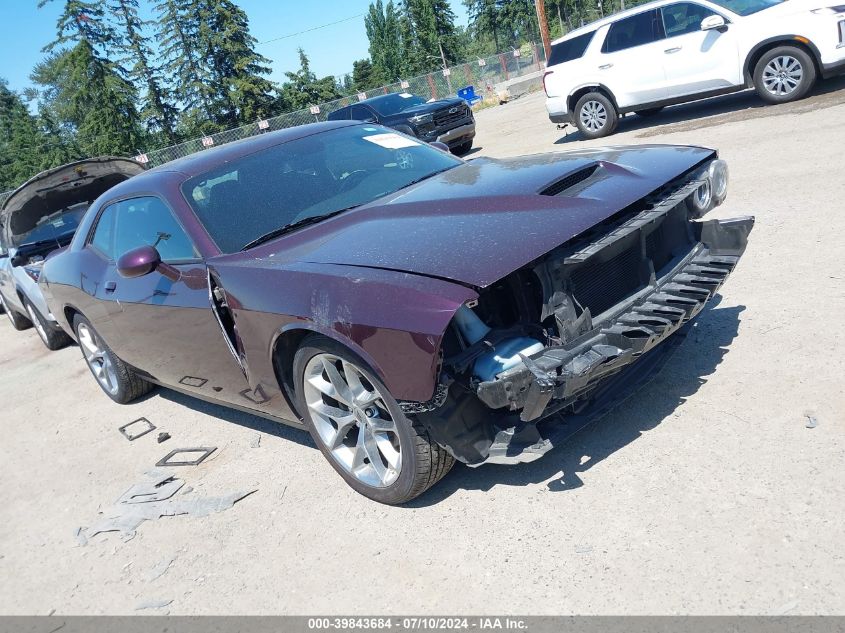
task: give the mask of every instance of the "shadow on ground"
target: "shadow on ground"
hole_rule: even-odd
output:
[[[845,76],[820,82],[807,98],[795,102],[779,105],[767,105],[761,101],[754,91],[749,91],[668,107],[658,114],[647,117],[642,117],[632,113],[625,116],[620,122],[617,133],[643,131],[636,136],[641,138],[714,126],[747,119],[804,112],[839,105],[845,103]],[[565,135],[554,142],[557,145],[586,140],[576,127],[569,126]]]
[[[624,402],[624,407],[619,405],[534,463],[511,466],[491,465],[472,469],[459,463],[448,476],[428,493],[410,503],[408,507],[423,507],[436,504],[461,489],[487,491],[496,485],[521,486],[548,481],[548,489],[557,493],[582,487],[581,474],[640,437],[642,433],[658,426],[703,385],[722,360],[738,331],[740,316],[745,306],[710,308],[697,319],[686,340],[649,384],[634,392]]]

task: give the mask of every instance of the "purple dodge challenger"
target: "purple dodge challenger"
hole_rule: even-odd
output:
[[[456,459],[468,464],[529,462],[540,456],[653,370],[723,283],[745,249],[753,217],[707,221],[703,216],[727,197],[728,170],[713,150],[694,147],[642,146],[594,149],[500,160],[481,158],[466,162],[436,148],[377,125],[333,122],[297,127],[211,149],[135,176],[104,193],[87,211],[70,246],[48,258],[39,282],[60,325],[76,340],[98,385],[116,402],[129,403],[157,384],[307,429],[332,466],[358,492],[383,503],[405,503],[441,480]]]

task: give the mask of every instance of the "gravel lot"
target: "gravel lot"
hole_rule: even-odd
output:
[[[34,332],[14,333],[5,317],[0,324],[2,435],[0,451],[0,612],[5,614],[246,613],[312,614],[415,613],[845,614],[845,477],[845,398],[843,394],[845,287],[843,202],[845,198],[845,80],[824,83],[812,98],[793,105],[762,108],[754,96],[744,94],[671,109],[647,122],[632,116],[608,142],[619,144],[649,142],[701,144],[718,148],[732,167],[731,194],[717,215],[756,214],[757,224],[744,260],[724,288],[720,303],[703,314],[690,336],[654,381],[619,408],[536,463],[517,467],[456,468],[439,486],[409,507],[391,508],[371,503],[345,486],[304,433],[160,389],[143,401],[126,407],[113,404],[98,389],[75,347],[48,353]],[[213,496],[258,489],[231,509],[203,518],[177,516],[144,523],[131,541],[103,533],[82,547],[74,537],[170,449],[198,445],[220,447],[205,463],[177,471],[198,494]],[[582,147],[577,133],[564,134],[549,123],[539,94],[478,114],[477,155],[503,156]],[[129,443],[116,428],[142,415],[174,437],[157,445],[154,433]],[[167,606],[136,612],[144,603],[170,602]],[[809,429],[807,414],[819,422]]]

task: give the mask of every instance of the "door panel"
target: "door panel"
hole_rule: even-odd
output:
[[[591,58],[597,65],[596,71],[598,79],[613,92],[620,107],[624,108],[666,99],[666,77],[663,65],[665,56],[662,29],[659,11],[651,10],[618,21],[610,25],[599,56]]]
[[[664,26],[667,37],[664,41],[667,93],[669,98],[696,94],[741,85],[743,80],[737,40],[735,33],[736,25],[731,25],[723,32],[715,30],[703,31],[699,27],[704,18],[716,14],[712,10],[691,2],[683,2],[664,7],[662,11]]]

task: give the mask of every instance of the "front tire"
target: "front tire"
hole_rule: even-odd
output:
[[[114,401],[120,404],[126,404],[138,398],[152,390],[153,385],[140,377],[136,371],[125,363],[109,348],[86,318],[80,315],[76,315],[73,325],[84,359],[96,381],[107,395]]]
[[[619,120],[619,115],[613,103],[603,94],[596,92],[591,92],[580,98],[576,104],[574,111],[575,122],[582,135],[589,139],[600,138],[611,134],[616,130]]]
[[[458,156],[462,156],[470,152],[473,146],[473,140],[470,140],[459,145],[455,147],[451,152]]]
[[[314,441],[332,466],[354,490],[374,501],[393,505],[407,502],[423,493],[445,476],[454,463],[453,457],[433,441],[420,423],[406,416],[385,386],[363,360],[341,345],[324,337],[309,336],[294,356],[293,369],[297,403]]]
[[[1,293],[0,295],[0,303],[2,303],[5,312],[11,323],[13,328],[18,331],[23,331],[33,326],[32,322],[23,315],[19,313],[6,303]]]
[[[815,83],[817,74],[815,65],[810,55],[800,48],[793,46],[780,46],[765,53],[756,64],[753,76],[753,81],[756,91],[762,100],[771,104],[777,104],[790,102],[803,98],[811,89]]]
[[[25,298],[24,303],[31,321],[37,333],[47,348],[52,351],[58,350],[70,344],[72,339],[63,331],[52,326],[47,321],[30,301]]]

